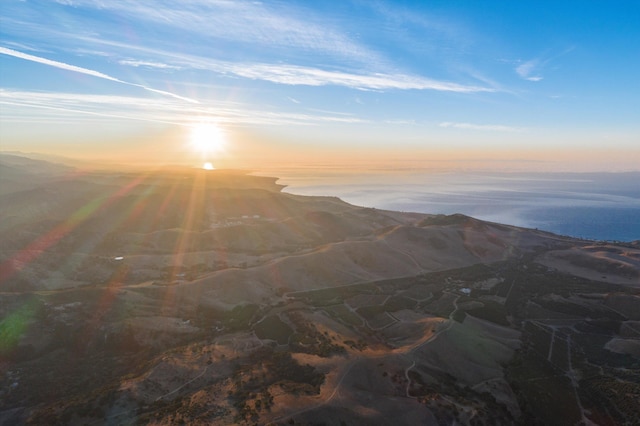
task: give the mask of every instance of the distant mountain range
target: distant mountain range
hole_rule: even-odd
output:
[[[284,193],[276,178],[255,176],[239,171],[163,168],[151,171],[96,171],[13,154],[0,154],[0,319],[0,423],[13,424],[350,424],[632,424],[640,420],[640,243],[616,245],[558,236],[545,232],[477,220],[467,216],[405,213],[353,206],[333,197],[301,196]]]

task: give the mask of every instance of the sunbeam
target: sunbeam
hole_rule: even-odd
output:
[[[99,197],[92,200],[81,207],[66,220],[35,240],[25,248],[19,251],[0,265],[0,286],[30,263],[57,244],[59,241],[101,209],[105,209],[117,200],[130,192],[146,178],[144,175],[135,178],[128,184],[118,190],[112,195],[105,197]]]

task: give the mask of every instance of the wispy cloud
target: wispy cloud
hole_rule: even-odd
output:
[[[478,124],[459,122],[443,122],[438,125],[444,128],[452,128],[474,130],[488,131],[509,132],[520,132],[524,130],[523,128],[502,125],[484,124]]]
[[[0,54],[3,54],[34,62],[43,64],[66,70],[80,73],[100,78],[117,82],[123,82],[118,79],[97,71],[84,68],[36,56],[3,47],[0,47]]]
[[[401,126],[408,125],[417,125],[417,122],[414,120],[396,119],[392,119],[390,120],[384,120],[384,123],[394,125],[403,125]]]
[[[121,80],[98,71],[85,68],[36,56],[4,47],[0,47],[0,54],[4,54],[10,56],[66,70],[84,74],[103,79],[108,80],[127,85],[141,88],[145,90],[189,102],[194,103],[198,103],[198,101],[190,98],[185,97],[169,92],[152,88],[144,85],[129,82]]]
[[[385,27],[379,30],[392,34],[399,43],[401,48],[410,49],[415,49],[422,52],[427,51],[433,51],[450,49],[452,45],[468,45],[474,37],[465,29],[451,20],[439,15],[434,11],[427,13],[416,13],[415,9],[411,9],[394,2],[366,1],[361,4],[370,8],[386,21]]]
[[[515,68],[516,73],[522,78],[534,82],[540,81],[544,78],[538,74],[538,70],[547,62],[539,59],[533,59],[528,61],[521,64]]]
[[[135,67],[143,67],[163,69],[168,69],[177,70],[181,69],[181,67],[160,62],[155,61],[135,60],[130,59],[126,60],[120,60],[117,62],[123,65]]]
[[[67,3],[75,8],[89,8],[116,11],[119,15],[130,17],[138,21],[143,20],[166,29],[171,28],[197,35],[209,40],[216,39],[234,43],[244,43],[251,47],[266,46],[270,51],[295,49],[336,57],[349,62],[355,61],[369,65],[380,65],[386,61],[380,54],[354,40],[327,20],[300,7],[289,4],[283,5],[253,1],[203,0],[192,0],[177,2],[146,2],[119,0],[75,0]]]
[[[316,86],[334,85],[363,90],[433,90],[463,93],[492,92],[497,90],[474,84],[469,84],[433,79],[423,76],[399,72],[391,60],[361,43],[323,17],[291,5],[265,4],[259,2],[194,0],[188,2],[151,4],[134,1],[122,1],[75,0],[73,6],[110,9],[136,19],[150,21],[157,25],[197,34],[201,41],[208,40],[207,44],[199,43],[200,50],[195,51],[185,48],[172,50],[165,47],[153,48],[154,42],[143,45],[119,42],[116,33],[109,36],[74,35],[74,43],[85,41],[93,46],[102,44],[118,47],[121,56],[126,48],[129,55],[118,62],[130,66],[208,70],[223,75],[230,75],[280,84]],[[245,45],[241,56],[253,56],[248,60],[229,61],[219,59],[220,51],[211,51],[201,46],[216,45],[215,40],[223,40],[234,45]],[[260,54],[260,46],[268,47],[270,53],[281,49],[290,60],[286,63],[271,63]],[[310,57],[339,59],[340,69],[329,69],[325,64],[333,61],[318,61],[314,64],[307,62]],[[149,59],[138,59],[129,53],[137,50],[146,52]]]
[[[455,83],[402,74],[359,74],[327,70],[316,68],[291,65],[267,64],[228,64],[219,71],[226,71],[242,77],[257,80],[264,80],[276,83],[290,85],[304,85],[313,86],[336,85],[365,90],[385,90],[389,89],[408,90],[431,90],[466,93],[483,92],[492,92],[496,90],[489,88]],[[219,68],[219,64],[215,64],[214,68]]]
[[[574,47],[569,47],[556,54],[547,53],[536,58],[523,62],[519,62],[519,65],[515,67],[515,72],[522,78],[529,81],[537,82],[543,80],[542,71],[552,61],[565,55],[574,50]]]
[[[11,105],[11,109],[3,110],[3,118],[15,122],[45,122],[50,120],[51,116],[40,114],[36,115],[28,111],[33,108],[50,111],[58,119],[71,116],[77,118],[79,114],[97,119],[120,119],[189,126],[199,120],[209,120],[228,125],[291,125],[306,126],[327,123],[339,123],[348,124],[365,123],[366,121],[357,117],[323,110],[317,114],[294,113],[273,111],[240,103],[217,101],[214,106],[201,104],[185,107],[184,103],[168,98],[164,100],[137,97],[49,92],[14,91],[0,89],[0,104]]]
[[[31,46],[22,43],[18,43],[10,41],[3,41],[4,44],[18,49],[30,51],[35,52],[42,52],[42,50],[41,49],[37,49]]]
[[[84,41],[101,44],[132,52],[137,52],[147,55],[161,58],[162,62],[181,69],[195,69],[211,71],[221,75],[227,75],[288,85],[324,86],[333,85],[363,90],[429,90],[464,93],[491,92],[497,92],[494,88],[443,81],[412,75],[396,73],[382,73],[360,74],[348,72],[328,70],[315,67],[284,64],[275,64],[252,62],[235,62],[223,61],[197,55],[191,55],[180,52],[174,52],[88,37],[83,37]]]

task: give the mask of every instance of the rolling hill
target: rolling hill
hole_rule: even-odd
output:
[[[462,215],[432,215],[396,212],[353,206],[333,197],[310,197],[283,193],[276,179],[235,171],[164,168],[149,171],[83,170],[3,153],[0,166],[0,222],[0,424],[453,424],[631,424],[640,421],[640,321],[640,247],[574,239],[540,231],[481,221]]]

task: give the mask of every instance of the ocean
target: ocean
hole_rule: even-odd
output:
[[[462,213],[479,219],[530,228],[535,228],[563,235],[594,240],[625,241],[640,240],[640,172],[616,173],[544,173],[429,171],[410,169],[373,169],[353,171],[342,168],[299,167],[273,171],[270,175],[280,177],[278,183],[286,185],[284,192],[302,195],[319,195],[336,196],[354,205],[399,211],[438,214]]]

